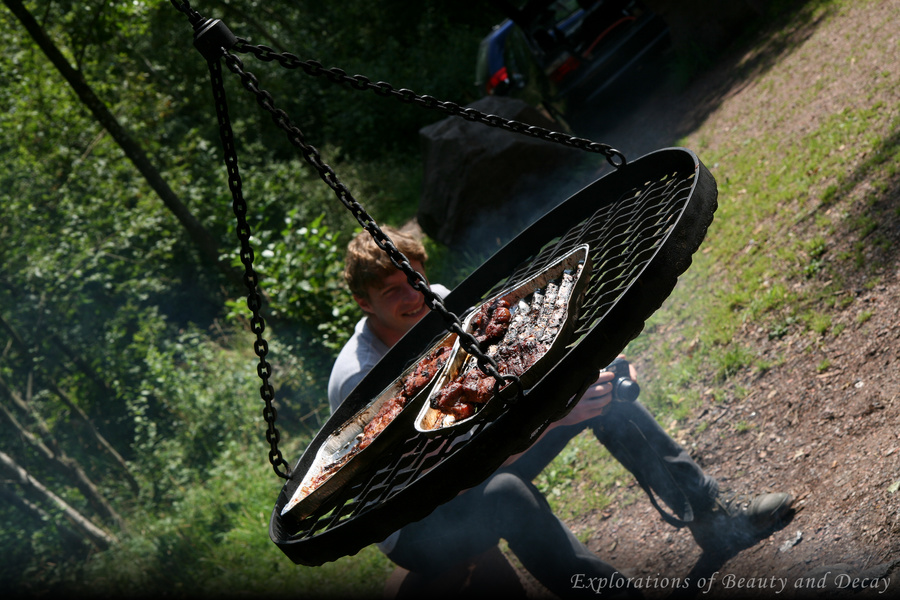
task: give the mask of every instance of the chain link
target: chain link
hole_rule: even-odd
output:
[[[186,15],[192,25],[195,25],[201,21],[202,17],[199,12],[191,8],[189,0],[183,0],[179,2],[178,0],[170,0],[172,5],[178,10]]]
[[[246,218],[247,205],[242,192],[242,182],[238,167],[237,154],[226,101],[220,61],[211,59],[208,63],[220,133],[224,150],[229,185],[233,199],[233,211],[237,220],[237,236],[241,244],[240,259],[244,267],[244,284],[248,291],[247,305],[252,315],[250,323],[251,331],[256,337],[254,344],[254,351],[258,358],[257,373],[261,381],[260,395],[264,403],[263,417],[267,425],[266,438],[270,445],[269,460],[276,474],[285,479],[290,479],[290,467],[278,448],[280,436],[275,424],[277,417],[277,411],[274,406],[275,391],[269,380],[271,373],[271,365],[267,360],[268,344],[263,335],[265,330],[265,321],[261,315],[262,301],[258,286],[258,278],[253,266],[254,253],[250,243],[251,230]]]
[[[495,392],[499,391],[504,382],[515,382],[521,391],[521,384],[515,375],[502,375],[495,360],[483,352],[474,336],[465,331],[457,315],[446,308],[440,297],[433,292],[424,276],[413,268],[408,260],[339,179],[333,169],[323,161],[317,149],[306,142],[304,135],[283,110],[276,107],[270,93],[260,88],[257,78],[251,73],[244,70],[241,59],[227,50],[223,58],[229,69],[240,77],[242,85],[255,96],[259,105],[270,114],[276,125],[284,131],[292,145],[298,148],[305,159],[317,172],[323,181],[332,189],[339,200],[354,216],[358,222],[371,236],[380,249],[386,253],[394,266],[404,272],[410,285],[424,296],[425,301],[431,310],[437,311],[444,320],[449,330],[457,335],[461,345],[470,355],[475,356],[479,367],[483,372],[495,378]]]
[[[609,164],[618,170],[628,162],[622,153],[609,145],[524,123],[485,113],[470,107],[464,107],[452,102],[439,100],[429,95],[420,95],[409,89],[397,89],[389,83],[381,81],[374,83],[367,77],[358,74],[351,76],[339,68],[326,68],[319,62],[312,60],[303,60],[290,53],[280,53],[267,46],[249,44],[245,39],[238,37],[235,50],[239,52],[250,53],[260,60],[268,62],[276,61],[282,66],[289,69],[301,69],[309,75],[325,78],[332,82],[348,86],[361,91],[371,91],[382,97],[392,97],[404,103],[413,104],[471,121],[587,151],[605,156]]]

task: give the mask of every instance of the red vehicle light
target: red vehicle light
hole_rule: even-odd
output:
[[[508,84],[509,82],[509,78],[507,73],[507,69],[504,65],[496,72],[490,78],[486,85],[486,93],[491,95],[498,86]]]
[[[568,74],[577,69],[580,65],[580,61],[574,56],[569,56],[550,73],[549,77],[553,82],[558,83],[562,81]]]
[[[589,57],[598,43],[602,40],[612,31],[623,24],[635,21],[637,17],[631,16],[627,16],[618,20],[605,29],[582,54],[586,57]]]

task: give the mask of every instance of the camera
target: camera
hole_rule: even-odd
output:
[[[631,402],[636,400],[640,392],[640,386],[631,378],[629,364],[626,359],[616,358],[610,365],[603,370],[615,373],[615,377],[612,381],[612,396],[614,401],[618,401]]]

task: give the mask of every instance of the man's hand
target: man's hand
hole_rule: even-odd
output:
[[[591,384],[567,415],[549,425],[542,435],[559,426],[569,426],[579,424],[601,415],[603,410],[612,400],[612,382],[616,376],[612,371],[602,371],[595,382]],[[508,466],[517,460],[524,452],[512,456],[507,459],[503,466]],[[629,363],[631,378],[636,381],[637,377],[635,367]],[[625,359],[624,354],[618,357]]]
[[[578,402],[565,417],[557,421],[557,425],[575,425],[591,419],[602,414],[603,410],[612,400],[612,382],[616,376],[613,372],[601,371],[595,383],[589,386]],[[629,365],[631,378],[636,381],[637,375],[633,365]],[[625,359],[624,354],[618,357]]]

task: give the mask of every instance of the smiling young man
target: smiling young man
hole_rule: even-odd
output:
[[[354,294],[354,299],[367,317],[368,325],[379,339],[391,346],[429,311],[422,294],[411,287],[404,272],[395,269],[394,272],[382,278],[379,283],[380,287],[368,286],[364,292],[365,295]],[[410,259],[411,267],[424,275],[424,267],[420,260]]]
[[[390,348],[430,310],[425,302],[424,296],[410,285],[405,275],[390,262],[383,250],[376,245],[367,232],[363,231],[349,243],[345,261],[344,278],[355,301],[365,315],[356,325],[353,334],[338,356],[329,380],[328,395],[333,412],[352,390]],[[413,237],[391,228],[384,228],[393,242],[409,261],[411,266],[424,277],[424,266],[427,256],[421,243]],[[445,286],[431,285],[432,291],[443,298],[450,292]]]
[[[704,473],[684,449],[669,436],[639,402],[612,402],[612,373],[602,372],[568,414],[550,425],[538,441],[523,454],[513,457],[487,480],[440,506],[423,520],[407,525],[377,545],[392,561],[427,580],[437,580],[446,569],[471,563],[504,539],[525,568],[553,593],[564,598],[584,591],[575,584],[580,578],[608,582],[610,591],[632,593],[637,590],[612,586],[624,577],[588,550],[553,513],[546,500],[531,482],[577,433],[590,427],[600,442],[635,476],[665,520],[676,526],[687,526],[701,547],[720,554],[732,554],[767,537],[788,513],[793,499],[786,493],[769,493],[751,498],[720,493],[717,481]],[[335,362],[327,388],[332,412],[398,340],[429,311],[422,294],[413,288],[365,230],[349,243],[344,276],[351,293],[364,314]],[[382,228],[415,269],[424,276],[425,251],[418,239],[390,228]],[[450,290],[434,283],[430,289],[443,298]],[[666,513],[653,496],[658,496],[675,514]]]
[[[610,581],[623,579],[616,569],[602,561],[579,542],[553,513],[546,500],[528,479],[509,469],[501,469],[483,483],[460,494],[455,499],[440,506],[426,518],[399,530],[377,545],[391,560],[415,575],[412,579],[424,585],[429,593],[439,589],[452,595],[462,590],[452,585],[445,588],[449,572],[463,574],[462,581],[469,580],[473,564],[484,564],[502,537],[529,572],[544,585],[562,598],[580,592],[573,590],[570,579],[576,572]],[[329,401],[333,412],[353,389],[399,339],[428,312],[422,293],[413,289],[402,272],[396,268],[365,230],[348,244],[344,277],[354,299],[364,313],[335,362],[329,382]],[[385,226],[385,232],[418,272],[425,276],[426,253],[419,239]],[[609,402],[609,383],[599,385],[598,400],[581,402],[560,424],[596,417],[603,405]],[[500,573],[490,573],[487,578],[488,589],[480,588],[479,593],[494,593],[501,584]],[[450,292],[446,287],[433,283],[430,288],[442,298]],[[511,587],[518,585],[518,579],[513,574]],[[635,592],[625,587],[617,591],[626,593]],[[507,584],[502,591],[513,592]],[[490,568],[499,568],[495,560]]]

